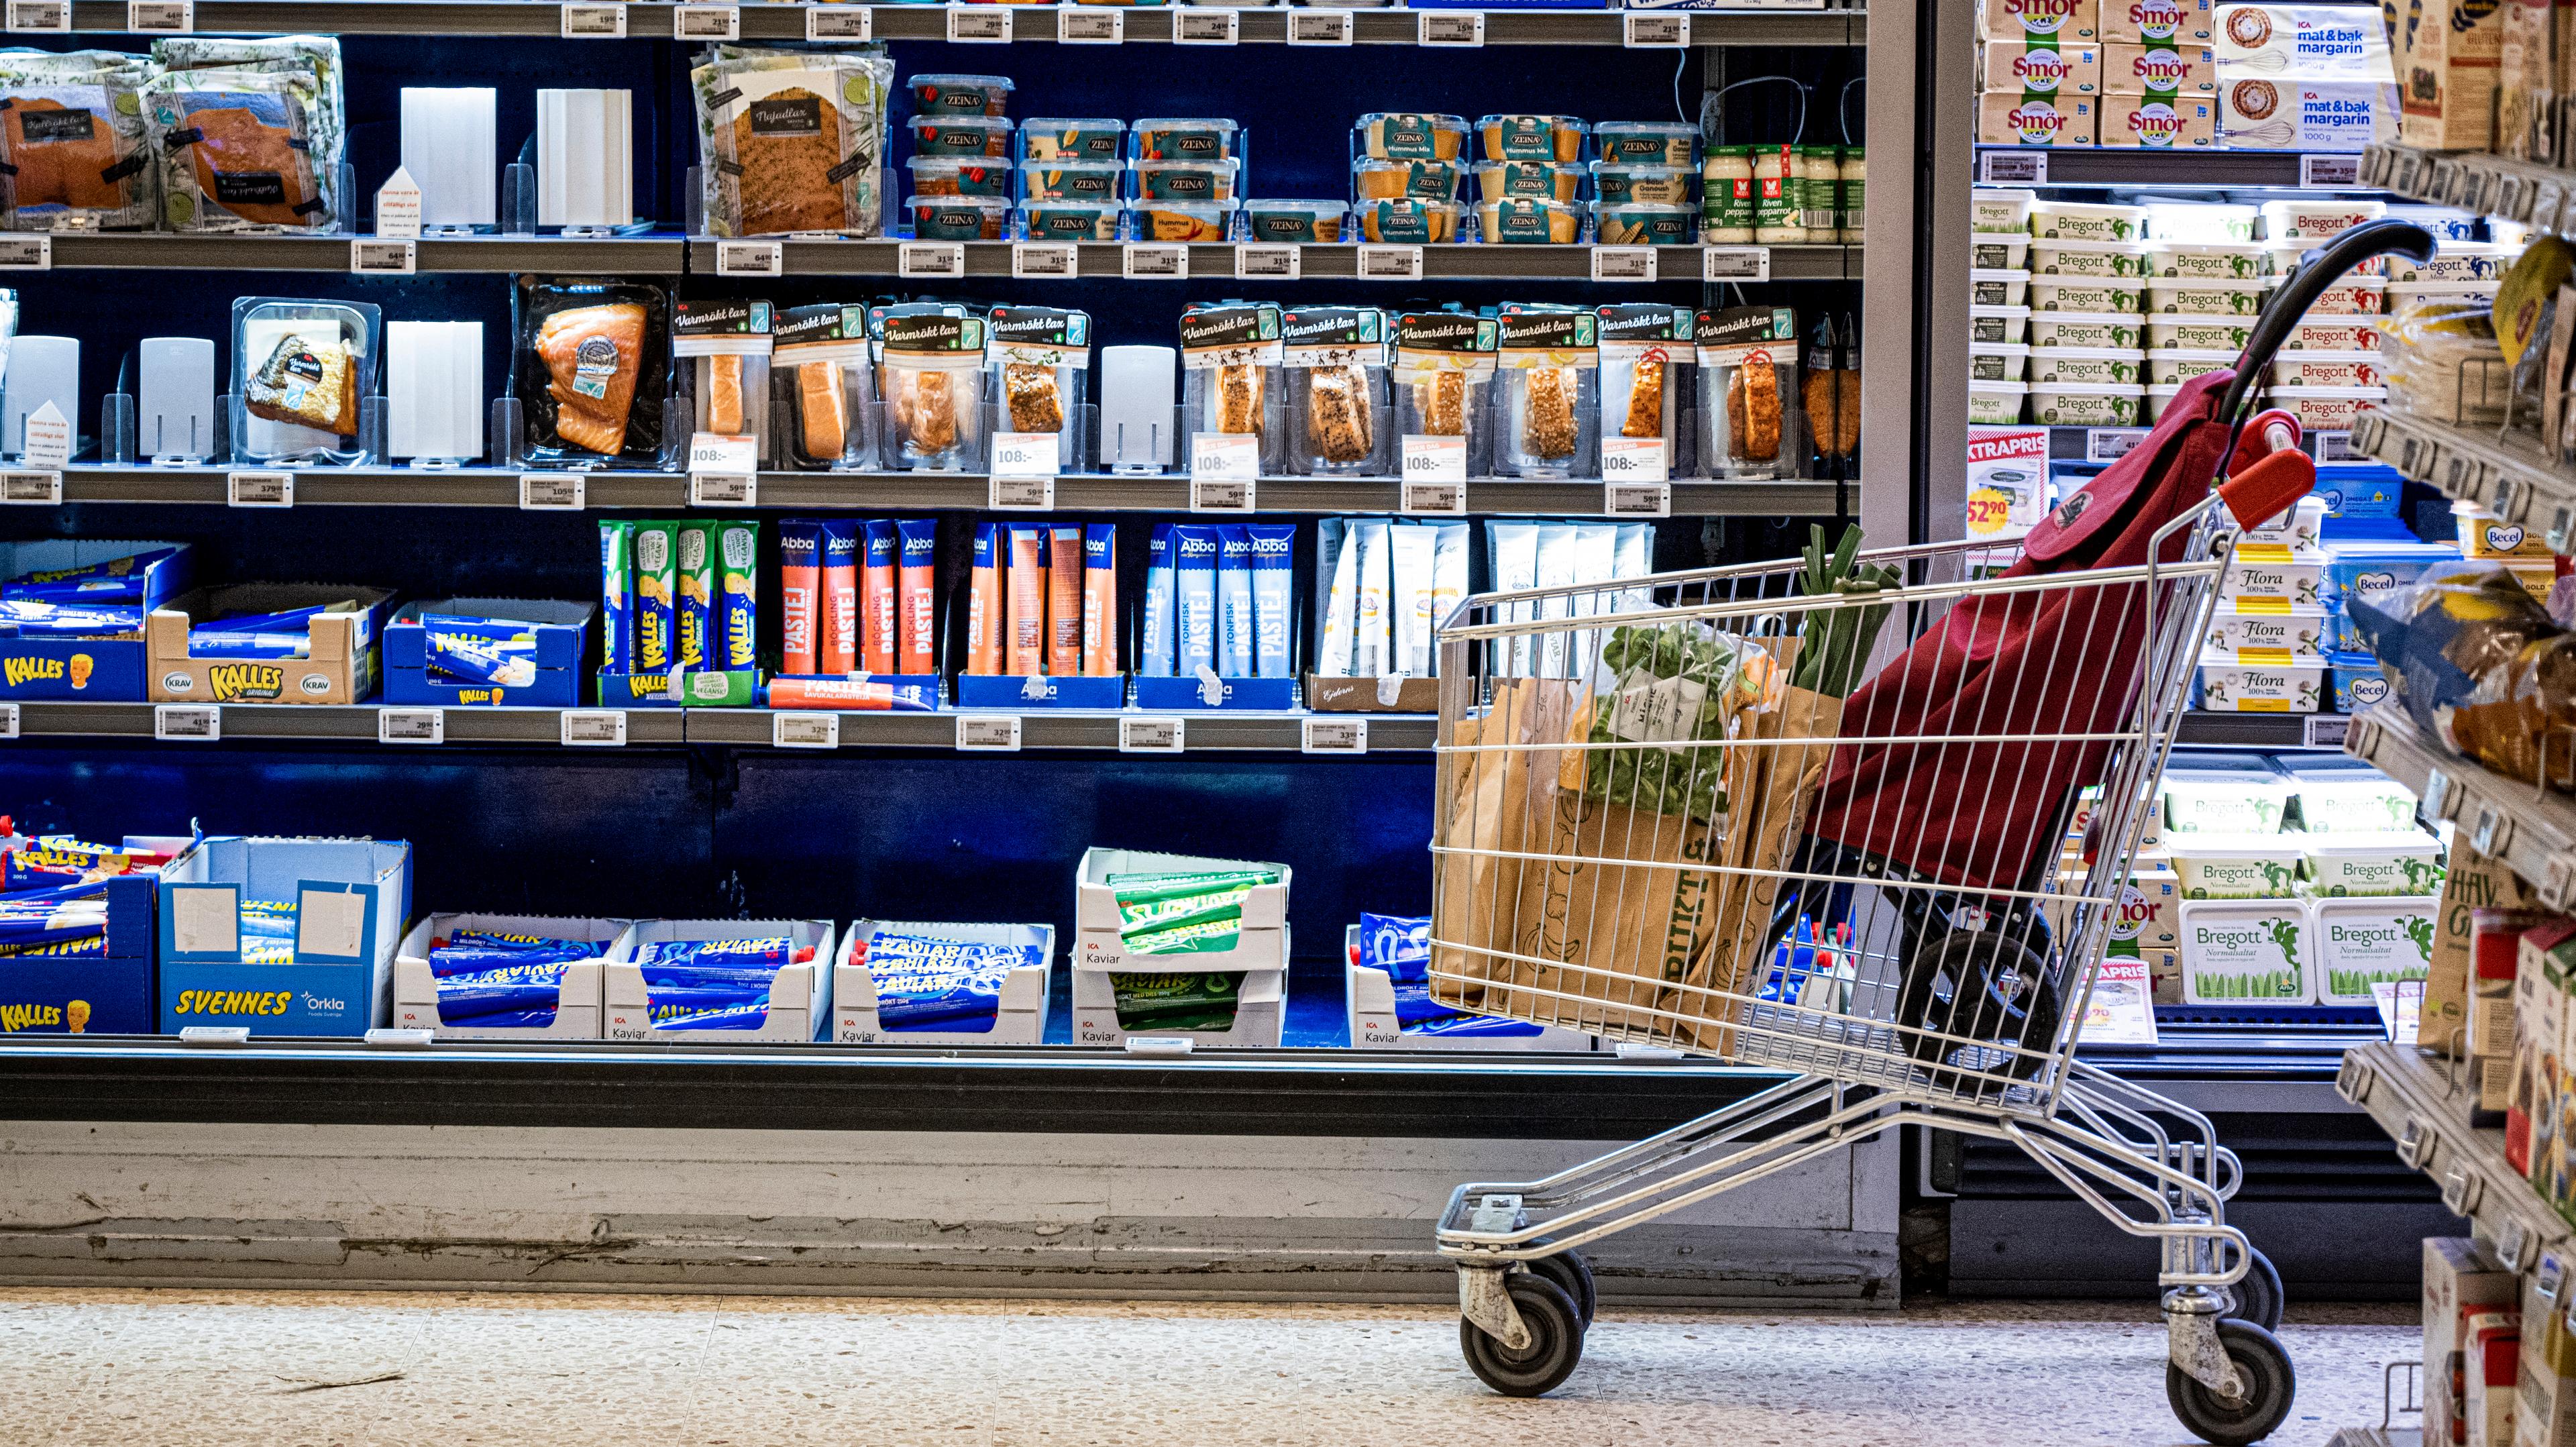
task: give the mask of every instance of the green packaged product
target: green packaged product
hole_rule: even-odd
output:
[[[1280,876],[1276,869],[1167,874],[1119,874],[1108,877],[1120,914],[1122,943],[1129,952],[1145,954],[1232,950],[1241,929],[1242,906],[1254,886],[1276,883]]]
[[[1115,1010],[1121,1029],[1134,1033],[1162,1030],[1220,1031],[1232,1028],[1240,999],[1241,972],[1157,974],[1111,973]]]

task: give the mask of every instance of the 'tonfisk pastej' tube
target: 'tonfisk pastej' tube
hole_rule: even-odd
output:
[[[542,322],[535,345],[549,372],[548,392],[558,406],[556,432],[567,444],[612,456],[624,448],[627,426],[637,387],[646,322],[645,307],[630,301],[557,311]]]

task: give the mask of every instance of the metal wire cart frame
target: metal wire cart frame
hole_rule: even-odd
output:
[[[1826,555],[1820,536],[1802,560],[1479,595],[1439,630],[1441,697],[1432,994],[1464,1008],[1797,1073],[1765,1093],[1542,1180],[1460,1185],[1441,1216],[1437,1246],[1459,1265],[1464,1354],[1489,1386],[1518,1396],[1548,1392],[1575,1370],[1595,1296],[1579,1247],[1910,1122],[2011,1142],[2123,1231],[2160,1241],[2170,1402],[2187,1428],[2217,1444],[2258,1441],[2287,1417],[2296,1382],[2278,1340],[2279,1277],[2224,1214],[2241,1172],[2205,1116],[2072,1058],[2102,958],[2137,951],[2123,896],[2240,529],[2271,518],[2314,479],[2288,418],[2268,413],[2240,452],[2248,384],[2312,294],[2364,256],[2431,245],[2419,229],[2392,224],[2347,234],[2283,287],[2236,369],[2180,396],[2134,468],[2096,480],[2020,546],[1956,544]]]

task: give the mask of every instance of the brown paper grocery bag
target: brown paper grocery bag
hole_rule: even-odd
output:
[[[1539,865],[1529,861],[1501,856],[1543,850],[1558,764],[1554,750],[1503,746],[1561,741],[1576,701],[1576,686],[1563,680],[1496,679],[1490,704],[1482,717],[1457,721],[1448,740],[1456,751],[1444,759],[1445,812],[1437,838],[1442,846],[1430,970],[1432,998],[1458,1007],[1490,1009],[1481,981],[1507,978],[1512,968],[1502,957],[1521,952],[1522,919],[1535,908]]]

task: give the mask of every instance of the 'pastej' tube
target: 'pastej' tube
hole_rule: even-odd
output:
[[[861,540],[859,525],[853,521],[833,520],[823,523],[821,632],[818,671],[825,674],[849,673],[858,669],[859,605],[859,552]]]
[[[1011,547],[1007,580],[1008,592],[1007,649],[1010,674],[1017,676],[1039,675],[1045,673],[1045,606],[1047,585],[1046,528],[1014,525],[1010,530]]]
[[[1081,674],[1094,677],[1117,677],[1116,641],[1117,623],[1116,530],[1115,524],[1091,524],[1085,530]]]
[[[779,524],[782,672],[800,676],[818,674],[819,608],[822,587],[821,566],[824,526],[819,520],[792,520]]]
[[[970,578],[967,673],[990,676],[1002,674],[1002,636],[1004,624],[998,550],[1003,546],[1003,525],[986,522],[976,523],[975,544]]]
[[[896,671],[897,643],[896,603],[898,564],[897,534],[893,522],[880,519],[864,523],[864,569],[861,581],[862,642],[859,665],[872,674],[888,674]]]
[[[896,671],[907,676],[933,673],[936,534],[936,519],[908,519],[896,524],[899,546],[896,622],[898,640]]]
[[[1046,672],[1052,676],[1078,676],[1082,671],[1083,601],[1086,571],[1084,529],[1078,525],[1060,525],[1049,528],[1047,663]]]

